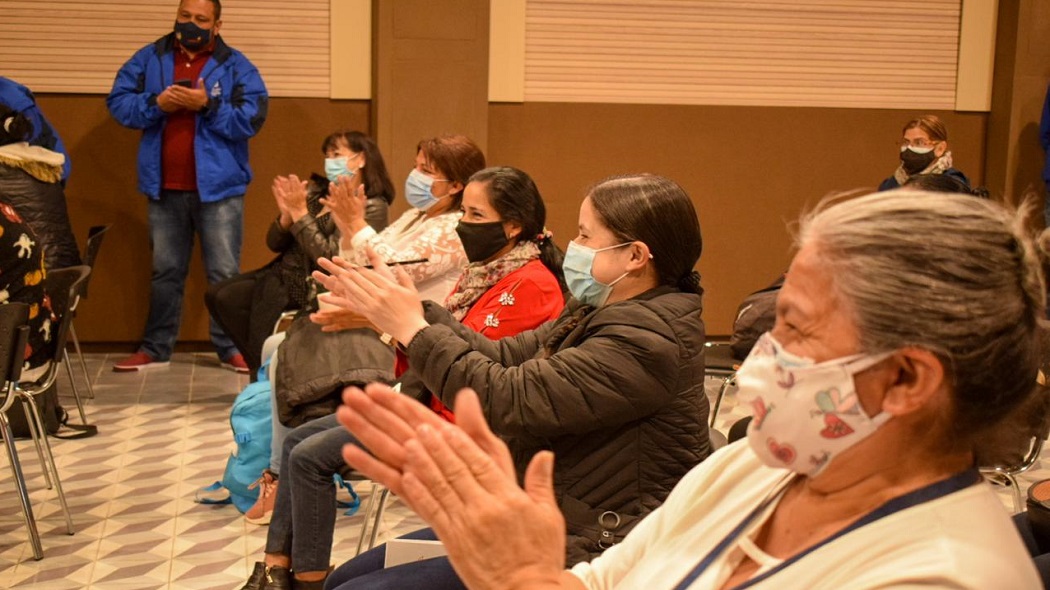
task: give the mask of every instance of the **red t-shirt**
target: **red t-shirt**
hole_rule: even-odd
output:
[[[194,144],[197,113],[186,109],[181,109],[167,115],[167,120],[162,139],[162,189],[173,190],[197,191],[197,185]],[[174,55],[174,72],[173,81],[190,80],[194,88],[205,64],[212,54],[210,49],[198,53],[192,58],[177,46]]]

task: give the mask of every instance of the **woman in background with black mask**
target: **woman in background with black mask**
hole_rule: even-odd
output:
[[[921,174],[942,174],[953,177],[969,187],[969,180],[960,170],[953,168],[952,156],[947,143],[948,136],[945,124],[936,115],[925,115],[910,121],[904,126],[902,139],[898,143],[900,151],[900,164],[894,174],[880,184],[878,190],[882,191],[894,189],[904,185],[910,177]]]

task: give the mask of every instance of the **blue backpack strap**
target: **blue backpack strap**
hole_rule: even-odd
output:
[[[232,499],[228,490],[223,486],[221,482],[217,481],[212,484],[198,489],[195,494],[195,502],[203,504],[228,504],[232,503]]]
[[[350,502],[337,501],[337,505],[342,508],[348,508],[344,514],[346,516],[351,516],[357,513],[360,506],[360,499],[349,482],[345,481],[339,473],[333,475],[333,479],[337,487],[343,487],[350,495],[352,499]]]

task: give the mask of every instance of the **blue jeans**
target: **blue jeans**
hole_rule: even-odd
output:
[[[159,200],[149,200],[149,218],[153,268],[151,282],[150,308],[142,344],[139,350],[159,361],[167,361],[172,354],[179,329],[185,283],[193,247],[195,233],[200,235],[203,260],[209,285],[238,275],[243,228],[243,197],[235,197],[212,203],[202,203],[197,191],[177,191],[163,190]],[[237,352],[235,345],[214,320],[210,319],[210,338],[220,358],[225,360]]]
[[[347,467],[340,454],[344,445],[355,440],[350,433],[338,423],[335,413],[303,424],[290,431],[284,440],[278,489],[264,552],[289,556],[294,570],[301,572],[310,571],[324,571],[329,567],[335,522],[336,489],[332,476]]]
[[[361,554],[338,567],[328,578],[325,584],[325,590],[351,590],[360,588],[374,590],[395,590],[407,588],[425,588],[429,590],[465,590],[465,586],[455,573],[447,557],[440,557],[428,559],[384,569],[385,553],[384,545]],[[399,537],[405,539],[438,540],[432,529],[424,529]]]

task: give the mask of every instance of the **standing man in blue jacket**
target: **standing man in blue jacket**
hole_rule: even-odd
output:
[[[138,51],[119,71],[106,103],[113,117],[124,126],[143,130],[138,155],[138,189],[149,198],[150,239],[153,252],[150,309],[142,344],[136,353],[114,365],[115,371],[133,371],[168,364],[178,334],[185,282],[196,231],[200,236],[208,283],[223,281],[239,272],[244,194],[252,176],[248,161],[248,140],[259,131],[267,115],[267,90],[255,66],[241,53],[225,44],[219,34],[221,23],[221,0],[180,0],[173,32]],[[212,319],[210,325],[210,337],[224,366],[245,373],[248,367],[230,339]]]

